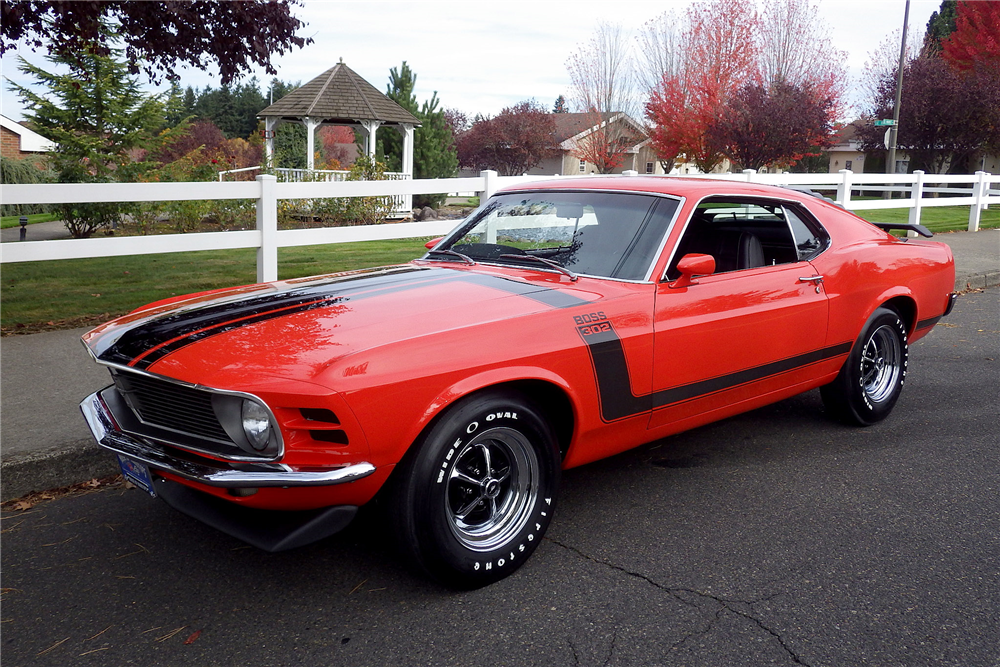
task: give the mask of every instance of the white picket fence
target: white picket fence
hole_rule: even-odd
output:
[[[476,177],[446,179],[281,183],[272,175],[260,175],[252,182],[144,183],[0,185],[0,201],[6,204],[41,204],[256,199],[256,229],[241,231],[0,243],[0,263],[249,248],[257,248],[257,279],[264,282],[278,279],[278,248],[361,241],[440,236],[451,230],[457,222],[451,220],[293,230],[277,230],[278,199],[314,199],[334,197],[401,196],[447,192],[477,192],[484,199],[502,186],[554,178],[543,176],[501,177],[487,170]],[[979,171],[974,175],[927,175],[921,172],[903,175],[855,174],[847,170],[834,174],[759,174],[749,169],[743,173],[711,175],[702,177],[804,187],[836,193],[835,201],[850,210],[908,208],[910,221],[919,223],[922,208],[937,206],[970,206],[969,231],[978,231],[981,209],[1000,200],[1000,177]],[[855,192],[897,192],[906,198],[867,200],[853,199]],[[928,193],[947,196],[927,197]]]

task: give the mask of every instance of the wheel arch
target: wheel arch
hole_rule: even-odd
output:
[[[899,315],[906,327],[907,334],[912,334],[915,329],[917,320],[917,304],[911,295],[900,295],[889,299],[881,303],[881,307],[889,308],[895,311]]]
[[[541,377],[520,373],[521,377],[501,378],[487,376],[468,378],[439,395],[428,408],[425,414],[431,415],[411,435],[407,452],[411,451],[456,403],[489,392],[509,390],[522,394],[546,419],[557,441],[561,458],[565,458],[574,434],[577,421],[576,410],[567,385],[556,377]]]

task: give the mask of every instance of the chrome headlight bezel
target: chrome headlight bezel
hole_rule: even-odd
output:
[[[254,457],[273,459],[280,455],[282,444],[278,423],[273,413],[263,401],[248,394],[227,394],[215,393],[212,398],[213,407],[222,427],[237,446]],[[248,411],[252,412],[251,420],[267,423],[265,427],[259,430],[259,434],[266,434],[266,438],[254,436],[247,427]]]

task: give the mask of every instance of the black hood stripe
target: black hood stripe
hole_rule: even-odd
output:
[[[184,346],[179,341],[201,332],[221,333],[220,327],[231,323],[243,326],[315,308],[348,298],[354,299],[443,281],[449,278],[448,272],[429,271],[418,277],[405,275],[422,269],[410,269],[402,271],[388,271],[384,273],[343,276],[302,286],[292,285],[280,290],[233,301],[225,298],[192,308],[184,309],[134,325],[115,335],[100,338],[94,347],[95,354],[101,361],[128,365],[154,349],[171,342],[174,350]]]
[[[585,300],[558,290],[506,278],[452,270],[406,267],[348,276],[341,276],[300,286],[291,284],[280,290],[236,300],[226,298],[140,322],[119,332],[112,332],[96,340],[91,346],[100,361],[144,369],[173,352],[200,340],[245,326],[340,303],[452,282],[467,282],[526,297],[554,308],[566,308],[590,303]]]
[[[580,334],[587,346],[594,369],[600,402],[602,421],[610,422],[712,394],[803,367],[828,359],[847,354],[851,348],[850,342],[834,345],[759,366],[685,385],[655,391],[651,394],[636,396],[632,391],[629,370],[622,343],[609,321],[608,326],[595,333],[593,327],[578,326]]]

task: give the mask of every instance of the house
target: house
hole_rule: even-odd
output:
[[[21,159],[33,155],[53,151],[56,144],[23,125],[0,114],[0,155],[5,158]]]
[[[856,121],[845,126],[838,132],[836,145],[826,150],[830,157],[829,164],[829,172],[834,173],[847,169],[857,173],[865,172],[864,164],[865,154],[862,149],[861,142],[857,135],[857,124],[866,121]],[[1000,166],[1000,155],[987,153],[980,153],[974,160],[975,168],[986,172],[995,174]],[[909,155],[903,150],[897,150],[896,157],[896,173],[907,173],[911,172]]]
[[[864,172],[864,164],[865,154],[861,146],[861,142],[857,134],[857,128],[855,123],[850,123],[841,128],[837,135],[837,144],[825,150],[829,155],[829,172],[834,173],[847,169],[859,173]]]
[[[528,175],[570,175],[599,173],[599,167],[573,154],[577,147],[586,142],[588,137],[600,129],[601,125],[595,121],[593,114],[583,113],[553,113],[552,115],[555,124],[554,143],[558,146],[559,152],[557,156],[544,161],[534,168],[528,171]],[[628,146],[622,164],[613,170],[615,174],[628,170],[634,170],[640,173],[657,174],[664,173],[651,147],[643,125],[624,113],[617,113],[607,122],[615,126],[614,132],[624,138]]]

